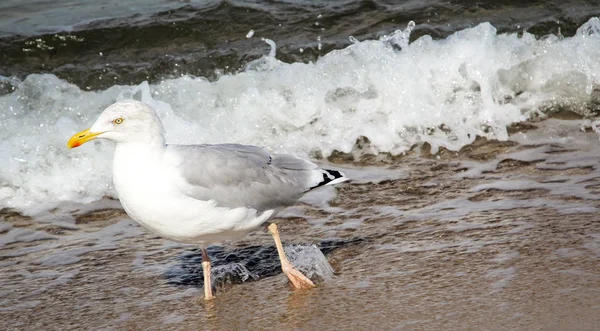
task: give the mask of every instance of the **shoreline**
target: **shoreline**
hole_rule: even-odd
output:
[[[596,218],[600,205],[600,156],[596,133],[577,130],[581,121],[551,119],[536,123],[537,129],[513,131],[510,143],[479,140],[456,155],[449,153],[430,157],[407,155],[385,169],[397,173],[375,183],[365,179],[339,186],[336,190],[314,196],[290,208],[278,221],[284,245],[322,243],[328,240],[349,240],[351,244],[337,246],[326,255],[335,272],[334,278],[318,284],[316,289],[302,293],[293,293],[280,272],[240,284],[229,284],[219,289],[214,303],[203,303],[200,287],[173,285],[166,274],[192,277],[197,271],[183,257],[193,254],[194,246],[175,244],[152,235],[127,218],[120,209],[104,208],[71,218],[44,219],[44,223],[21,215],[1,212],[0,281],[3,297],[0,313],[11,329],[145,328],[175,329],[190,328],[221,329],[266,328],[337,329],[341,328],[503,330],[511,329],[594,330],[600,323],[600,276],[600,223]],[[270,235],[261,227],[239,242],[219,245],[227,253],[238,253],[248,247],[268,248],[272,245]],[[275,262],[259,252],[259,264]]]

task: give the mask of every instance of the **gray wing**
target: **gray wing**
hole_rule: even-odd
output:
[[[314,163],[291,155],[271,154],[259,147],[233,144],[222,144],[220,145],[167,145],[167,151],[173,160],[177,160],[175,166],[178,170],[179,174],[184,180],[181,189],[187,195],[199,200],[214,200],[218,206],[229,207],[248,207],[261,211],[285,207],[293,204],[307,191],[320,185],[324,178],[324,170],[319,169]]]

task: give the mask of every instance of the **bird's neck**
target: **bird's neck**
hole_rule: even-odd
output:
[[[128,187],[138,187],[143,189],[151,179],[159,177],[162,172],[162,167],[166,146],[163,144],[130,143],[121,143],[117,144],[113,162],[113,182],[120,197],[124,194],[127,194]]]
[[[144,143],[136,142],[129,142],[125,143],[118,143],[116,146],[114,160],[114,166],[121,165],[125,163],[133,167],[143,166],[149,164],[155,164],[159,163],[163,156],[166,148],[166,145],[162,142],[149,143],[145,142]]]

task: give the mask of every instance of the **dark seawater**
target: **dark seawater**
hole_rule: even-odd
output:
[[[456,31],[488,21],[501,32],[515,32],[528,31],[538,36],[561,33],[567,37],[591,17],[600,15],[600,5],[593,0],[495,1],[353,1],[349,0],[320,2],[297,0],[277,2],[253,1],[147,1],[141,0],[117,1],[111,0],[82,5],[78,1],[58,0],[50,5],[43,1],[19,1],[9,0],[0,5],[0,93],[7,93],[30,73],[51,73],[86,90],[105,89],[116,84],[137,84],[145,80],[152,83],[162,79],[187,74],[215,79],[221,74],[238,72],[250,61],[268,53],[269,47],[260,38],[268,38],[277,42],[277,58],[287,63],[312,61],[334,49],[344,48],[350,44],[349,35],[361,40],[376,38],[404,27],[412,20],[417,24],[411,36],[411,41],[425,34],[441,39]],[[255,31],[252,38],[245,37],[250,30]]]

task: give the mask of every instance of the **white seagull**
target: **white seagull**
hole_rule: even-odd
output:
[[[144,103],[133,100],[125,100],[113,104],[104,110],[91,128],[76,134],[69,140],[67,146],[72,149],[98,137],[116,142],[113,165],[113,182],[123,208],[131,218],[154,233],[173,241],[200,245],[202,250],[205,300],[213,299],[210,277],[210,260],[205,248],[207,244],[240,238],[256,227],[272,219],[282,209],[293,204],[308,191],[327,185],[337,184],[349,179],[338,171],[322,169],[310,161],[290,155],[271,154],[261,147],[235,144],[199,145],[174,145],[165,143],[163,126],[154,109]],[[296,289],[315,287],[310,280],[292,266],[285,256],[276,225],[271,223],[269,229],[275,241],[283,271]]]

